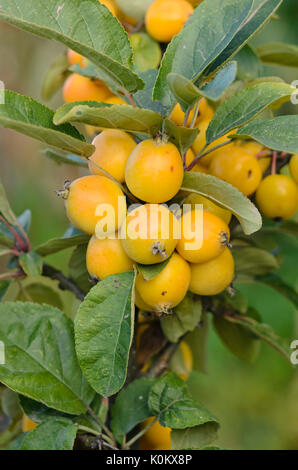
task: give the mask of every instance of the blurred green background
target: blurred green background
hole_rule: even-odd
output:
[[[291,366],[280,356],[266,345],[262,345],[261,353],[255,365],[247,365],[232,355],[223,345],[211,328],[208,347],[209,353],[208,375],[193,373],[189,381],[193,394],[220,419],[221,427],[218,444],[222,447],[232,449],[298,449],[298,369]],[[40,144],[13,131],[0,129],[0,174],[15,212],[19,214],[29,207],[33,213],[30,234],[33,246],[55,236],[62,235],[68,225],[62,201],[53,192],[63,185],[64,180],[76,178],[85,172],[66,166],[59,166],[43,157],[40,152]],[[0,78],[8,88],[40,100],[40,92],[44,75],[51,62],[64,49],[58,44],[37,38],[0,22]],[[250,305],[258,310],[264,322],[273,326],[278,333],[292,339],[298,339],[297,314],[291,304],[269,288],[245,284],[237,286],[249,299]],[[258,44],[270,41],[280,41],[298,44],[298,9],[297,0],[285,0],[278,13],[278,19],[273,19],[252,43]],[[297,239],[279,235],[278,241],[282,261],[280,276],[293,287],[297,289]],[[268,75],[279,75],[289,82],[298,79],[298,69],[266,67],[264,73]],[[50,258],[51,263],[66,271],[67,257],[64,252]],[[54,109],[63,102],[59,93],[48,105]],[[297,112],[292,105],[290,112]]]

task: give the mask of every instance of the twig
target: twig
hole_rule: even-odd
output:
[[[49,265],[45,263],[44,262],[43,267],[42,275],[50,278],[54,280],[58,280],[59,281],[59,285],[62,290],[68,290],[75,294],[75,295],[79,300],[83,301],[85,297],[85,293],[70,279],[65,276],[64,276],[62,272]]]
[[[26,245],[20,236],[17,232],[4,218],[5,217],[0,216],[0,221],[6,226],[13,236],[16,242],[21,250],[27,252],[29,247],[27,246]]]
[[[152,421],[144,428],[129,441],[125,444],[124,443],[123,449],[129,449],[131,445],[144,435],[155,423],[158,419],[159,416],[158,416]]]
[[[231,140],[229,140],[225,142],[215,146],[209,149],[204,152],[202,151],[207,147],[205,146],[202,150],[195,158],[191,163],[185,170],[186,171],[191,171],[191,170],[198,162],[201,159],[212,152],[229,144],[233,141]]]

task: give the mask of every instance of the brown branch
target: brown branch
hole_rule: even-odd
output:
[[[70,279],[65,276],[64,276],[62,272],[49,265],[45,263],[44,262],[43,267],[42,275],[51,278],[51,279],[59,281],[59,287],[63,290],[68,290],[72,292],[79,300],[83,301],[85,297],[85,293]]]

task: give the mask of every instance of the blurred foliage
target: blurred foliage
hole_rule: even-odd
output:
[[[254,365],[245,364],[231,354],[222,344],[212,329],[208,345],[209,355],[208,376],[193,371],[188,382],[194,396],[212,410],[222,424],[219,443],[222,448],[243,449],[298,449],[298,407],[297,403],[298,389],[298,372],[281,357],[266,345],[262,345],[261,355]],[[57,198],[54,191],[63,185],[64,180],[73,179],[84,174],[84,170],[63,165],[57,165],[41,155],[39,144],[28,138],[9,130],[0,129],[0,173],[15,212],[19,214],[29,207],[32,212],[31,239],[34,245],[63,233],[68,225],[62,201]],[[8,88],[40,100],[40,92],[45,72],[50,64],[63,49],[60,45],[32,36],[0,22],[0,59],[1,69],[0,78]],[[269,288],[244,283],[235,286],[248,297],[250,305],[259,311],[264,322],[271,324],[278,333],[291,337],[298,337],[297,313],[291,304]],[[270,22],[254,41],[255,46],[273,40],[298,44],[298,15],[297,0],[285,0],[278,13],[279,18]],[[278,235],[279,254],[282,260],[279,276],[297,289],[297,239]],[[265,66],[265,75],[278,75],[290,82],[298,78],[298,69]],[[65,270],[72,249],[50,258],[52,264]],[[60,94],[51,100],[50,107],[55,108],[62,102]],[[297,113],[294,105],[287,105],[282,111]]]

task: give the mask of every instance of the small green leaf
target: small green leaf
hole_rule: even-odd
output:
[[[88,242],[90,237],[85,234],[80,234],[69,237],[54,238],[42,244],[35,248],[35,250],[40,256],[44,257],[49,255],[55,253],[62,251],[71,247],[74,247]]]
[[[181,155],[184,155],[187,151],[192,145],[196,138],[198,134],[198,128],[193,128],[195,129],[188,128],[181,126],[176,125],[172,120],[166,119],[164,122],[164,131],[169,135],[169,140],[177,146],[179,150]]]
[[[135,66],[138,71],[143,72],[150,69],[156,69],[159,65],[162,56],[161,49],[159,43],[152,38],[146,33],[142,32],[138,33],[135,33],[130,36],[130,41],[132,46],[133,52],[133,61]]]
[[[21,443],[20,450],[72,450],[77,431],[77,427],[71,420],[64,418],[51,418],[38,425],[34,430],[28,433]]]
[[[143,87],[143,81],[131,70],[132,52],[128,37],[122,26],[109,10],[97,0],[68,0],[60,5],[54,0],[38,0],[32,9],[32,0],[22,0],[21,5],[19,1],[12,4],[10,0],[3,0],[1,3],[0,18],[7,22],[27,31],[49,39],[53,39],[62,43],[84,56],[97,66],[102,79],[113,86],[133,92]]]
[[[257,54],[253,48],[250,45],[246,44],[238,53],[235,57],[238,65],[238,71],[237,76],[239,80],[250,80],[258,77],[261,75],[263,67]]]
[[[14,213],[11,208],[7,198],[6,192],[0,178],[0,212],[4,217],[9,224],[13,225],[17,225],[18,223],[17,219]]]
[[[23,270],[27,276],[32,276],[32,277],[41,275],[42,271],[43,262],[41,257],[39,256],[37,252],[33,251],[32,251],[28,253],[22,253],[19,257],[19,263]]]
[[[163,58],[154,91],[154,99],[160,100],[169,109],[173,103],[173,95],[167,84],[167,77],[169,73],[174,72],[194,81],[195,84],[202,73],[219,55],[229,44],[248,15],[252,4],[252,0],[238,0],[236,4],[234,0],[204,0],[195,10],[179,34],[175,36],[169,45]]]
[[[139,22],[141,22],[144,20],[146,12],[149,7],[153,2],[155,0],[116,0],[116,2],[121,11],[122,11],[127,15],[131,17],[131,16]]]
[[[93,125],[101,129],[108,128],[112,128],[119,129],[130,132],[136,132],[149,135],[155,135],[161,127],[162,123],[162,116],[155,112],[147,109],[142,109],[127,105],[115,105],[109,106],[103,103],[92,102],[84,103],[77,102],[64,105],[57,110],[54,117],[54,122],[61,124],[71,121],[76,122],[82,122],[86,124]]]
[[[69,68],[69,63],[66,54],[60,54],[55,60],[47,72],[43,82],[41,96],[42,94],[42,99],[46,101],[51,99],[53,96],[62,86],[67,77],[70,75]]]
[[[170,261],[171,257],[168,258],[168,259],[160,263],[158,263],[154,265],[145,265],[137,263],[136,266],[139,273],[141,273],[145,280],[150,280],[154,279],[157,275],[161,273],[168,263]]]
[[[58,126],[53,125],[54,112],[48,108],[34,100],[28,97],[23,96],[11,91],[5,90],[5,103],[0,105],[0,124],[4,127],[10,128],[49,145],[60,148],[66,151],[87,157],[91,156],[94,150],[94,146],[86,143],[82,135],[74,127],[69,124]]]
[[[172,373],[168,373],[158,380],[151,389],[149,396],[149,405],[152,415],[157,416],[161,425],[169,427],[173,429],[183,429],[200,425],[210,422],[217,422],[216,418],[210,414],[208,410],[192,399],[183,380]]]
[[[268,274],[278,269],[279,268],[279,264],[276,258],[272,254],[267,251],[257,248],[253,247],[239,246],[234,246],[232,253],[235,263],[235,267],[236,273],[240,273],[247,274],[255,276]]]
[[[157,101],[153,101],[152,97],[153,91],[154,86],[158,72],[157,70],[147,70],[146,72],[140,73],[140,77],[142,78],[145,83],[145,88],[134,93],[133,97],[137,106],[141,108],[148,109],[156,112],[162,115],[165,115],[167,111],[165,107],[163,106],[161,102]]]
[[[0,365],[0,381],[13,390],[43,403],[49,407],[71,414],[77,414],[84,413],[94,394],[83,377],[77,361],[74,348],[73,327],[72,322],[59,310],[47,305],[40,305],[27,302],[8,302],[0,304],[0,339],[5,345],[6,364]]]
[[[214,442],[218,436],[218,430],[219,426],[218,423],[213,422],[209,422],[198,426],[181,430],[173,430],[171,433],[171,450],[194,449],[199,449]]]
[[[230,322],[232,326],[237,326],[246,330],[250,333],[262,340],[275,349],[289,361],[290,361],[290,341],[285,340],[284,338],[280,338],[269,325],[264,324],[260,323],[252,318],[238,315],[236,316],[225,316],[226,321]]]
[[[267,64],[280,65],[288,67],[298,67],[298,47],[295,45],[284,43],[274,42],[261,45],[257,47],[256,51],[258,55],[263,62]]]
[[[148,399],[150,390],[155,381],[153,378],[143,378],[134,381],[119,393],[111,410],[112,419],[111,422],[111,428],[118,442],[121,443],[125,434],[129,433],[135,426],[151,416],[151,415],[148,405]]]
[[[98,393],[106,397],[114,394],[121,389],[125,381],[128,362],[128,358],[132,340],[134,319],[134,301],[133,296],[134,274],[131,270],[117,275],[110,276],[92,288],[81,305],[75,319],[76,350],[81,367],[87,380]]]
[[[202,308],[201,299],[193,294],[188,293],[182,302],[176,307],[174,309],[172,314],[164,317],[161,320],[161,324],[163,332],[170,342],[176,343],[179,339],[182,336],[186,333],[192,331],[196,328],[200,321],[202,313]]]
[[[241,193],[233,186],[213,176],[200,173],[190,172],[186,172],[184,178],[181,189],[184,191],[192,192],[200,194],[206,197],[215,203],[231,211],[238,219],[245,234],[249,234],[253,233],[260,229],[262,225],[262,219],[260,213],[250,200]]]
[[[200,89],[201,94],[210,100],[214,101],[218,101],[221,97],[225,91],[233,82],[236,77],[237,69],[237,61],[232,61],[228,63],[218,71],[214,78],[205,85]]]
[[[248,124],[237,131],[237,136],[246,139],[251,138],[259,142],[265,146],[274,150],[290,153],[298,153],[298,135],[297,131],[298,125],[298,115],[291,115],[289,116],[281,116],[270,119],[260,120],[256,120]]]
[[[271,105],[282,98],[289,98],[295,89],[291,86],[283,83],[269,82],[264,82],[244,89],[235,94],[228,100],[223,103],[217,110],[207,130],[206,135],[207,145],[234,129],[246,123],[251,120]]]
[[[208,345],[209,325],[209,321],[208,314],[203,312],[199,326],[187,335],[185,339],[191,349],[193,356],[193,370],[203,373],[207,373],[208,359]]]
[[[87,244],[79,244],[75,249],[70,259],[69,264],[69,274],[71,279],[75,282],[77,286],[85,292],[88,292],[92,286],[90,281],[90,277],[86,267],[86,260]]]
[[[296,291],[288,285],[284,283],[280,277],[275,274],[271,274],[271,275],[259,277],[255,279],[256,280],[251,282],[255,282],[260,283],[266,285],[267,285],[281,294],[286,298],[297,308],[298,308],[298,296],[297,291]]]
[[[19,403],[25,414],[29,418],[36,423],[40,423],[44,421],[49,418],[56,417],[54,418],[68,417],[68,415],[60,412],[54,409],[48,407],[41,403],[19,394]]]
[[[65,164],[66,165],[70,165],[79,167],[88,168],[88,164],[87,161],[76,155],[66,154],[62,154],[54,150],[50,149],[46,149],[41,152],[45,157],[50,159],[51,160],[52,160],[59,165]]]
[[[260,342],[249,332],[240,324],[233,324],[229,322],[227,318],[219,317],[214,317],[213,324],[218,335],[222,341],[225,346],[235,355],[240,359],[248,363],[254,363],[258,355],[260,347]]]

